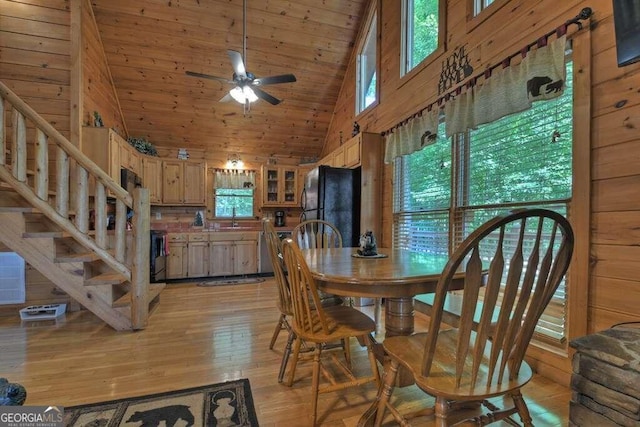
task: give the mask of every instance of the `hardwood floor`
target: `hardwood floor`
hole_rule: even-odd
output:
[[[151,316],[148,328],[134,333],[116,332],[87,311],[68,313],[58,321],[20,322],[19,316],[0,317],[0,376],[25,386],[28,393],[27,404],[69,406],[192,387],[241,378],[250,380],[260,426],[309,426],[311,366],[307,361],[299,364],[294,385],[290,388],[277,383],[278,368],[286,338],[284,331],[279,335],[274,352],[267,349],[279,313],[275,307],[276,289],[271,278],[260,284],[204,287],[187,284],[169,285],[162,294],[159,309]],[[523,390],[536,426],[567,426],[570,390],[541,377],[537,377]],[[319,401],[319,423],[328,426],[354,426],[376,392],[375,385],[370,384],[361,388],[321,395]],[[406,387],[393,395],[401,399],[405,408],[419,404],[414,387]],[[367,369],[366,352],[354,342],[352,346],[354,365]],[[425,327],[427,318],[417,312],[415,328]]]

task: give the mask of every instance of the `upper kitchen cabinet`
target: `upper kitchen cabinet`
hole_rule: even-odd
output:
[[[120,184],[121,174],[120,145],[126,142],[114,131],[108,128],[84,127],[83,130],[81,151],[103,170],[118,184]],[[90,194],[94,194],[94,186],[91,182]]]
[[[191,205],[204,206],[206,203],[206,162],[183,160],[164,160],[162,163],[162,203],[165,205]]]
[[[120,144],[120,161],[121,167],[133,171],[137,176],[142,176],[142,162],[140,153],[127,142],[123,140]]]
[[[142,159],[142,168],[143,172],[142,176],[143,186],[149,189],[149,198],[151,204],[158,204],[162,203],[162,161],[156,157],[144,156]]]
[[[298,167],[292,167],[262,166],[263,198],[262,206],[267,207],[298,206],[298,198]]]

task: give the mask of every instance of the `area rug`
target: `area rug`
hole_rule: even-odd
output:
[[[197,427],[204,426],[218,427],[227,426],[258,426],[250,386],[248,378],[235,381],[133,398],[65,408],[65,426],[99,427],[106,426],[164,427],[193,426]]]
[[[265,279],[257,277],[252,277],[250,278],[230,278],[211,280],[206,281],[198,283],[197,286],[213,286],[228,285],[247,284],[260,283],[265,281]]]

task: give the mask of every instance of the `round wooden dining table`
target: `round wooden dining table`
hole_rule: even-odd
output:
[[[415,295],[435,292],[436,285],[442,271],[448,260],[448,256],[414,252],[388,248],[378,248],[379,256],[367,257],[357,256],[357,248],[323,248],[302,250],[310,270],[321,290],[341,296],[385,298],[385,336],[408,335],[414,333],[414,308],[413,299]],[[462,271],[455,279],[462,285],[464,275]]]

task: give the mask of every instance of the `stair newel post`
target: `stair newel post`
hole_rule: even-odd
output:
[[[132,297],[131,306],[131,319],[133,329],[142,329],[146,326],[148,318],[149,303],[148,298],[150,274],[150,210],[149,191],[147,188],[139,187],[133,190],[133,203],[134,217],[133,230],[134,234],[133,239],[133,262],[131,274],[131,280],[132,288],[131,293]]]
[[[0,155],[0,165],[4,165],[5,163],[6,143],[6,137],[5,114],[4,102],[5,103],[4,97],[0,96],[0,152],[3,155]]]
[[[117,261],[123,263],[125,262],[126,232],[126,223],[127,219],[126,217],[127,211],[125,203],[121,199],[116,199],[116,213],[115,236],[115,253],[114,255]]]
[[[14,108],[13,113],[13,140],[11,153],[12,163],[12,169],[13,175],[19,182],[26,182],[26,164],[27,160],[26,133],[26,124],[24,115]]]
[[[88,232],[89,216],[89,209],[88,178],[88,173],[86,169],[77,163],[76,168],[76,188],[75,195],[76,193],[75,202],[76,206],[75,225],[81,232],[86,234]]]
[[[48,200],[48,195],[49,178],[48,175],[48,138],[44,132],[38,127],[36,131],[35,157],[36,155],[35,187],[37,196],[42,200]]]
[[[56,151],[56,210],[63,218],[68,218],[69,206],[69,158],[67,153],[59,146]]]
[[[107,244],[106,232],[107,228],[106,199],[106,193],[105,186],[100,181],[96,180],[96,191],[94,203],[95,215],[95,221],[94,223],[96,244],[101,248],[105,249]]]

